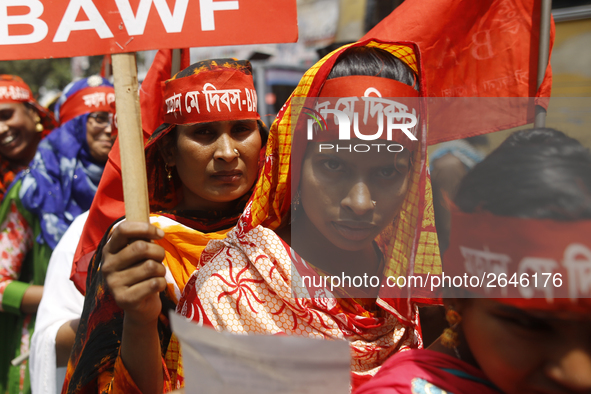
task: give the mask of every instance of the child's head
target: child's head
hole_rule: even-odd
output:
[[[577,241],[578,253],[574,261],[587,269],[579,269],[587,278],[573,277],[568,270],[560,279],[564,289],[578,287],[577,299],[551,299],[540,281],[536,290],[519,283],[521,298],[449,298],[445,303],[461,315],[461,321],[457,328],[460,339],[459,351],[462,359],[479,366],[491,381],[505,393],[591,393],[591,266],[591,239],[588,234]],[[568,265],[566,252],[575,243],[561,243],[549,235],[553,228],[572,229],[576,226],[591,226],[591,154],[576,141],[569,138],[527,138],[529,133],[536,136],[538,131],[521,132],[512,144],[505,143],[471,171],[462,182],[454,202],[462,213],[490,212],[489,234],[504,234],[508,244],[515,245],[502,251],[508,262],[508,266],[524,267],[524,256],[531,256],[538,263],[547,262],[547,267],[556,266],[554,272]],[[537,230],[519,233],[510,223],[515,223],[514,218],[525,218],[524,224]],[[504,245],[483,239],[481,244],[490,246],[490,252],[499,253],[502,246],[496,249],[494,245]],[[552,249],[553,244],[564,259],[548,255],[546,251]],[[522,273],[533,272],[514,270],[508,273],[508,279],[516,272],[518,282]],[[456,238],[455,247],[459,249],[466,244]],[[548,286],[559,286],[552,276]],[[446,255],[444,269],[451,262]],[[508,284],[507,291],[516,287]],[[507,226],[498,225],[507,220]]]

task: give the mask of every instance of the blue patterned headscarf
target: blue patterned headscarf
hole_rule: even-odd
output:
[[[53,131],[39,144],[36,154],[28,169],[21,173],[18,178],[23,179],[19,196],[24,207],[39,218],[41,226],[41,233],[37,239],[38,243],[46,243],[53,249],[74,219],[80,214],[90,208],[93,199],[105,165],[93,162],[87,141],[87,131],[86,126],[89,113],[97,111],[90,105],[88,111],[69,120]],[[97,75],[68,84],[55,108],[57,115],[71,97],[81,90],[90,87],[107,87],[112,88],[112,84]]]

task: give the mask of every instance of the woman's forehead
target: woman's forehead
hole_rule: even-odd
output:
[[[21,103],[15,102],[7,102],[3,103],[0,103],[0,110],[9,109],[14,109],[18,107],[23,107],[25,106]]]

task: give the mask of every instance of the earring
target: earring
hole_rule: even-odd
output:
[[[234,148],[233,150],[236,155],[236,157],[240,157],[240,151],[239,153],[238,149]]]
[[[38,116],[35,121],[36,125],[35,126],[36,133],[37,132],[39,133],[44,131],[44,127],[41,122],[41,120]]]
[[[453,348],[459,359],[459,352],[457,351],[457,347],[459,344],[458,334],[455,329],[462,319],[461,315],[450,306],[446,311],[446,319],[450,327],[445,329],[441,338],[441,344],[448,348]]]
[[[376,207],[377,203],[375,200],[372,200],[371,202],[374,208]]]
[[[165,162],[165,172],[166,170],[168,180],[171,181],[172,179],[172,172],[171,170]]]

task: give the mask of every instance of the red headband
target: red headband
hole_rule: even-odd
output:
[[[106,86],[101,86],[97,87],[87,87],[80,90],[69,97],[67,99],[61,107],[59,111],[59,119],[61,125],[74,118],[87,113],[96,112],[106,112],[115,113],[115,105],[114,107],[115,97],[114,88]]]
[[[6,103],[7,102],[32,102],[34,101],[32,92],[28,85],[22,81],[16,80],[0,80],[0,102]]]
[[[520,307],[528,307],[537,309],[591,311],[591,220],[566,222],[497,216],[487,212],[477,213],[464,213],[452,207],[452,223],[450,245],[444,256],[444,276],[468,278],[461,286],[451,285],[486,298],[498,298],[501,302]]]
[[[385,140],[393,140],[406,146],[413,146],[418,132],[419,114],[419,93],[412,87],[400,82],[388,78],[365,76],[348,76],[327,80],[321,90],[318,98],[307,99],[304,112],[313,113],[316,119],[321,119],[320,131],[317,127],[313,140],[319,142],[344,139],[336,116],[332,111],[339,111],[348,117],[350,124],[346,137],[371,141],[376,139]],[[405,124],[409,126],[399,127]]]
[[[389,121],[399,124],[407,123],[412,116],[419,123],[420,96],[418,92],[408,85],[388,78],[365,76],[348,76],[326,80],[318,97],[291,97],[292,123],[297,125],[292,137],[291,160],[291,183],[294,193],[299,184],[302,161],[309,142],[318,142],[339,141],[337,145],[343,148],[367,150],[367,146],[356,145],[372,145],[371,134],[377,134],[379,118],[383,127],[381,135],[374,138],[381,142],[372,141],[374,145],[389,145],[379,147],[371,146],[370,149],[384,151],[399,152],[398,144],[413,151],[418,145],[418,141],[413,141],[399,129],[394,129],[391,136],[392,144],[385,144],[383,140],[389,137],[387,129],[387,114],[399,114],[399,118],[391,117]],[[362,132],[368,140],[360,144],[340,139],[340,127],[335,124],[335,116],[326,113],[326,109],[342,111],[347,115],[350,122],[350,139],[357,138],[356,129]],[[416,138],[419,128],[418,124],[406,130]],[[357,127],[355,127],[355,113],[357,113]]]
[[[239,71],[225,69],[217,71],[208,71],[186,77],[169,80],[163,83],[163,91],[164,105],[163,110],[165,123],[176,124],[188,124],[232,120],[260,119],[257,109],[257,98],[253,83],[252,77]]]

